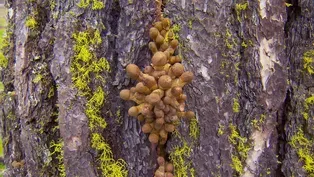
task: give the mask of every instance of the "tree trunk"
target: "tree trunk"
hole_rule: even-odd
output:
[[[151,62],[151,53],[148,47],[149,39],[149,30],[160,14],[155,0],[94,0],[90,2],[82,0],[7,0],[8,14],[7,45],[3,50],[9,65],[1,67],[1,81],[4,85],[4,90],[1,94],[1,128],[4,146],[6,170],[4,176],[12,177],[27,176],[31,177],[46,176],[88,177],[99,176],[119,176],[113,172],[104,173],[103,169],[116,169],[120,167],[129,173],[121,173],[122,176],[139,177],[153,176],[157,167],[156,158],[156,150],[148,140],[148,136],[141,131],[141,122],[127,115],[128,110],[133,104],[119,98],[120,89],[133,87],[136,83],[127,76],[124,69],[128,63],[135,63],[142,69]],[[195,76],[193,82],[185,87],[183,91],[187,94],[186,109],[196,112],[196,119],[182,120],[166,144],[166,156],[174,165],[175,176],[280,176],[314,176],[313,84],[314,34],[314,1],[310,0],[262,0],[258,1],[206,0],[163,0],[162,10],[163,16],[170,18],[179,38],[179,48],[176,52],[182,56],[185,70],[192,71]],[[86,65],[74,63],[79,56],[78,48],[87,46],[85,56],[91,54],[93,61],[86,61]],[[105,150],[102,145],[110,144],[112,154],[108,163],[101,158]],[[100,61],[109,61],[110,68],[103,65],[102,71],[95,71]],[[105,101],[99,106],[95,106],[93,100],[101,99],[105,94]],[[81,69],[86,66],[89,70],[88,78],[81,74]],[[95,135],[101,135],[99,141],[95,141]],[[108,167],[112,162],[119,165]],[[90,119],[94,116],[102,119]],[[95,128],[93,122],[99,123]]]

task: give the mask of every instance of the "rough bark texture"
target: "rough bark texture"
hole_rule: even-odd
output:
[[[169,17],[179,28],[180,48],[178,52],[184,58],[183,63],[187,70],[193,71],[196,77],[184,90],[188,95],[187,108],[196,112],[200,132],[200,136],[195,140],[189,134],[190,125],[188,121],[181,121],[177,135],[173,135],[167,143],[167,153],[171,154],[175,147],[181,147],[186,143],[192,152],[183,156],[189,168],[186,176],[192,176],[194,168],[195,176],[308,176],[314,174],[303,169],[304,159],[300,159],[297,148],[293,147],[289,143],[298,130],[302,129],[306,137],[313,140],[313,103],[306,103],[307,98],[313,96],[313,73],[309,73],[304,67],[304,54],[314,48],[314,0],[294,0],[287,2],[280,0],[241,1],[223,0],[210,1],[206,0],[164,0],[163,15]],[[92,10],[91,6],[81,8],[77,6],[80,1],[68,0],[8,0],[6,4],[9,10],[8,18],[9,22],[8,30],[10,46],[5,52],[9,61],[8,68],[1,68],[1,80],[5,86],[5,92],[1,94],[1,132],[4,140],[6,171],[5,176],[16,177],[60,176],[59,161],[53,152],[52,143],[62,140],[64,153],[63,158],[67,177],[78,176],[86,177],[101,176],[98,170],[97,152],[90,146],[90,131],[85,113],[86,97],[78,95],[78,90],[73,86],[70,69],[74,53],[73,49],[74,43],[73,34],[90,29],[99,29],[102,39],[101,50],[96,51],[98,57],[104,57],[110,62],[111,72],[102,74],[107,82],[103,87],[106,92],[106,102],[101,112],[108,125],[102,134],[111,147],[115,158],[122,158],[128,163],[129,177],[141,177],[152,176],[156,167],[156,154],[147,139],[147,135],[142,133],[140,123],[126,114],[131,104],[123,101],[119,98],[119,90],[135,85],[126,75],[124,69],[127,64],[134,63],[143,68],[150,63],[151,54],[147,45],[149,41],[148,31],[157,17],[156,0],[101,0],[105,5],[101,10]],[[38,23],[34,29],[26,25],[27,19],[33,15]],[[233,124],[238,135],[232,144]],[[241,161],[240,169],[236,170],[235,156]],[[304,112],[309,115],[308,119],[304,119]],[[240,149],[243,144],[248,150]],[[309,149],[313,150],[313,143]],[[309,65],[313,68],[313,62]]]

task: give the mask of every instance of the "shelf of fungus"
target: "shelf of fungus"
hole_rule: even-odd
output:
[[[174,39],[174,34],[170,29],[171,23],[169,18],[162,18],[161,21],[157,21],[149,31],[149,35],[152,41],[148,45],[150,50],[152,53],[151,65],[145,67],[142,72],[138,65],[132,64],[127,65],[126,70],[128,76],[138,82],[135,87],[128,89],[121,90],[120,97],[124,100],[134,101],[137,105],[129,108],[128,113],[130,116],[135,117],[142,123],[142,129],[143,133],[149,134],[148,138],[151,143],[160,147],[165,145],[167,141],[169,133],[173,132],[179,119],[185,117],[189,119],[195,116],[194,112],[190,111],[185,111],[185,102],[187,97],[183,92],[183,87],[191,82],[194,76],[192,72],[186,71],[181,63],[181,58],[177,55],[175,53],[179,43],[177,39]],[[173,165],[165,160],[166,159],[163,154],[158,154],[157,162],[159,166],[155,173],[155,177],[173,177]]]

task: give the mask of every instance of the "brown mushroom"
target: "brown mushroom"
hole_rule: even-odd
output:
[[[129,78],[137,80],[139,77],[141,73],[141,72],[137,65],[133,64],[128,64],[126,68],[127,74],[131,77]]]

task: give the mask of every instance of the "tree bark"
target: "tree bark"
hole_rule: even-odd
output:
[[[175,165],[175,176],[290,176],[312,176],[314,172],[303,167],[307,164],[300,154],[300,149],[306,149],[309,156],[314,155],[313,121],[313,98],[314,20],[314,2],[310,0],[294,0],[290,1],[278,0],[242,1],[220,0],[211,1],[205,0],[163,0],[162,12],[165,17],[169,17],[177,29],[180,45],[176,52],[183,57],[185,69],[194,73],[195,78],[184,90],[188,97],[185,109],[195,111],[197,122],[182,121],[165,145],[168,159],[185,159],[180,167],[187,167],[184,172]],[[110,145],[114,159],[123,159],[127,164],[128,176],[133,177],[153,176],[157,167],[155,150],[148,141],[148,136],[141,131],[141,124],[127,114],[129,108],[133,104],[119,99],[120,89],[133,87],[136,83],[128,78],[124,69],[128,63],[136,63],[141,69],[150,64],[151,54],[148,48],[149,38],[149,30],[158,17],[158,11],[155,0],[102,0],[105,7],[93,10],[94,0],[85,8],[79,7],[79,0],[7,0],[8,14],[8,27],[7,31],[9,46],[3,50],[8,60],[8,66],[1,68],[1,80],[5,88],[1,95],[1,132],[4,144],[6,171],[4,176],[12,177],[29,176],[63,176],[62,167],[64,165],[66,177],[79,176],[85,177],[102,176],[99,166],[99,152],[91,146],[92,133],[85,107],[90,98],[80,94],[80,90],[73,85],[73,73],[71,68],[75,55],[76,33],[99,30],[102,44],[93,50],[97,58],[104,58],[110,63],[110,72],[100,72],[104,82],[99,82],[94,76],[89,87],[94,93],[99,85],[105,92],[105,102],[100,111],[108,126],[100,132],[106,142]],[[300,130],[308,141],[312,143],[305,146],[292,143]],[[36,23],[33,27],[29,22],[33,17]],[[200,132],[193,137],[192,130]],[[305,57],[313,59],[309,62],[305,62]]]

